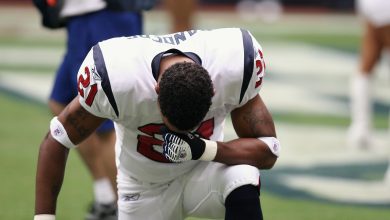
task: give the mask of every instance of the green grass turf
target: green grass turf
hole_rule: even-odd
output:
[[[298,42],[311,44],[324,47],[350,52],[357,52],[360,41],[360,37],[355,35],[334,35],[328,34],[330,35],[298,34],[291,35],[287,34],[279,36],[273,36],[269,37],[274,40],[279,39],[277,40],[283,41]]]
[[[66,46],[65,45],[65,39],[60,39],[52,40],[37,38],[19,38],[14,36],[12,37],[1,37],[0,46],[0,47],[9,48],[57,48],[61,49]]]
[[[12,72],[15,74],[22,72],[23,73],[29,72],[39,74],[53,74],[57,68],[57,66],[51,65],[43,65],[45,66],[40,65],[36,65],[20,64],[0,64],[0,69],[7,70],[8,72]]]
[[[264,216],[266,219],[277,220],[326,220],[336,220],[334,219],[343,220],[352,219],[357,220],[388,219],[390,216],[390,210],[383,208],[373,208],[345,205],[334,204],[296,199],[287,198],[273,195],[272,194],[264,193],[262,200],[262,204],[264,212]]]
[[[1,117],[0,136],[1,143],[0,150],[0,172],[1,176],[0,189],[0,219],[32,219],[34,206],[35,177],[37,156],[40,142],[48,130],[48,123],[51,117],[49,112],[45,106],[33,103],[18,97],[6,95],[0,92],[0,101],[1,105],[0,112]],[[80,219],[87,207],[88,202],[92,199],[91,182],[89,176],[75,151],[70,154],[66,174],[64,185],[58,204],[58,214],[59,219]]]

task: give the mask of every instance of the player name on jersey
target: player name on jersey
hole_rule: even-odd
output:
[[[188,30],[190,31],[178,32],[173,34],[165,35],[136,35],[128,37],[129,39],[140,38],[148,38],[156,42],[161,43],[166,43],[174,45],[179,45],[180,43],[185,41],[190,37],[194,35],[199,31],[196,30]]]

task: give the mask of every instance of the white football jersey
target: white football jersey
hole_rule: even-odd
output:
[[[85,59],[79,71],[78,76],[79,101],[86,110],[97,116],[110,119],[114,121],[117,136],[116,149],[116,160],[118,168],[126,174],[142,181],[155,182],[169,181],[191,169],[199,161],[190,161],[182,163],[170,163],[162,154],[160,129],[163,123],[157,102],[157,94],[155,90],[159,69],[160,61],[164,54],[177,53],[185,55],[204,67],[209,73],[214,84],[215,92],[210,109],[203,121],[196,130],[198,134],[207,139],[218,141],[222,141],[225,118],[234,109],[243,105],[258,94],[264,74],[265,65],[261,47],[247,30],[236,28],[225,28],[212,30],[194,30],[165,35],[143,35],[115,38],[101,42],[93,47]]]

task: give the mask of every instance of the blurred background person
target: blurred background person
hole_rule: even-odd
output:
[[[280,0],[239,0],[236,5],[237,12],[242,19],[248,21],[255,21],[260,19],[263,22],[268,24],[276,22],[282,18],[283,12],[283,6]]]
[[[66,52],[61,64],[56,73],[55,81],[53,85],[48,104],[50,109],[54,115],[59,114],[67,104],[77,96],[78,84],[76,77],[81,64],[84,58],[92,46],[101,41],[114,37],[126,36],[142,34],[143,30],[143,23],[142,10],[150,9],[157,0],[67,0],[59,1],[33,0],[42,13],[43,25],[50,29],[66,28],[67,36]],[[91,136],[79,145],[78,152],[88,169],[93,179],[93,190],[94,200],[86,216],[86,220],[108,220],[117,219],[116,214],[117,210],[116,205],[117,196],[116,189],[116,170],[114,153],[115,135],[113,123],[111,121],[107,121],[95,131]]]
[[[164,6],[169,14],[169,15],[171,19],[171,32],[178,32],[187,30],[194,29],[194,16],[196,12],[198,4],[198,0],[164,0]]]
[[[358,14],[363,17],[364,27],[363,38],[361,43],[361,47],[358,72],[354,74],[351,80],[351,122],[348,133],[348,141],[350,146],[359,149],[367,149],[373,146],[372,132],[373,126],[372,124],[373,118],[372,90],[371,85],[374,72],[374,68],[378,63],[383,54],[390,53],[390,1],[386,0],[356,0]]]

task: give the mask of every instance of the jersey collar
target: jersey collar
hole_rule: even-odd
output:
[[[169,50],[161,52],[154,57],[151,64],[153,77],[154,77],[156,81],[158,80],[160,65],[162,57],[166,54],[179,54],[187,57],[194,61],[196,63],[200,65],[202,64],[202,62],[200,58],[197,54],[190,52],[183,52],[177,49],[169,49]]]

